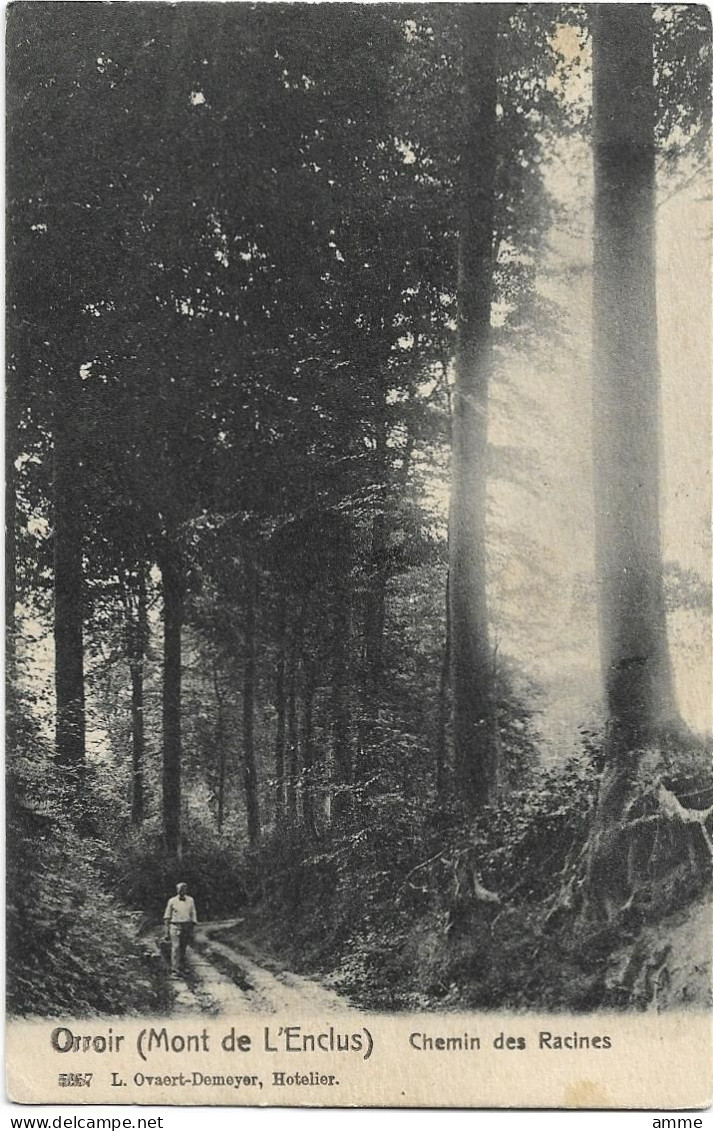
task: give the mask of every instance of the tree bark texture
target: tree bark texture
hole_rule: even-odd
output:
[[[495,198],[498,27],[501,17],[498,5],[472,4],[459,8],[464,56],[464,93],[461,160],[461,197],[458,278],[458,330],[452,428],[452,479],[449,521],[449,591],[455,787],[466,810],[473,812],[490,800],[497,774],[491,687],[491,669],[486,581],[486,508],[488,395],[492,364],[492,339],[490,321],[493,281]]]
[[[70,378],[59,387],[55,404],[53,446],[54,560],[54,620],[56,719],[56,758],[61,765],[81,769],[85,761],[85,700],[83,650],[83,535],[81,492],[81,470],[78,452],[77,427],[78,398],[74,380]]]

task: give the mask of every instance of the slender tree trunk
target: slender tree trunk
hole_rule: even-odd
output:
[[[378,491],[375,513],[372,518],[368,576],[364,604],[363,645],[363,662],[359,680],[359,709],[357,721],[356,753],[352,775],[364,780],[370,776],[375,752],[376,726],[384,673],[383,648],[388,570],[387,554],[388,532],[386,512],[387,498],[387,476],[386,445],[387,439],[385,371],[386,360],[377,352],[367,352],[365,363],[371,367],[374,390],[374,460],[373,467],[374,485]],[[384,332],[381,324],[374,328],[374,333]]]
[[[351,551],[349,530],[338,531],[338,544],[344,552],[338,557],[335,567],[334,605],[332,615],[333,662],[332,669],[332,742],[334,794],[331,812],[332,821],[338,827],[346,826],[352,810],[353,760],[351,714],[351,697],[350,654],[352,626]]]
[[[348,820],[352,807],[353,763],[349,695],[349,645],[351,629],[350,607],[346,599],[334,613],[334,663],[332,693],[332,721],[333,781],[335,789],[331,813],[333,822],[337,825],[342,825]]]
[[[221,692],[217,666],[214,661],[213,668],[213,682],[217,716],[215,736],[215,740],[218,753],[218,787],[217,810],[217,824],[219,836],[223,830],[225,811],[225,795],[227,760],[226,755],[223,716],[223,696]]]
[[[71,378],[60,388],[55,406],[53,443],[54,549],[54,589],[55,611],[54,622],[56,713],[56,755],[59,764],[81,770],[85,761],[85,703],[83,649],[82,479],[77,447],[77,397]]]
[[[385,624],[386,590],[388,579],[387,544],[388,533],[386,513],[387,497],[387,454],[386,397],[383,372],[380,366],[377,379],[378,386],[377,415],[375,431],[375,483],[379,491],[377,509],[372,521],[370,558],[371,563],[369,588],[367,594],[365,652],[367,697],[372,700],[378,695],[383,675],[383,643]]]
[[[287,702],[286,674],[288,646],[288,638],[287,599],[285,594],[281,594],[278,617],[278,635],[279,639],[275,686],[276,724],[275,747],[275,775],[276,779],[275,802],[275,826],[279,829],[284,819],[286,791],[286,767],[285,763],[286,745],[286,724]]]
[[[137,611],[129,662],[131,681],[132,757],[132,823],[137,827],[144,821],[144,761],[145,749],[144,726],[144,668],[146,643],[148,636],[146,581],[143,567],[139,569]]]
[[[163,823],[165,847],[170,857],[179,859],[181,847],[181,691],[182,669],[181,640],[183,619],[184,587],[182,572],[179,563],[171,559],[169,550],[161,565],[164,609],[164,667],[163,690]]]
[[[385,513],[381,510],[373,518],[371,551],[372,563],[372,583],[369,595],[368,627],[366,656],[367,662],[367,675],[372,696],[378,694],[384,672],[383,651],[388,573],[387,550],[387,522]],[[383,498],[379,506],[386,505]]]
[[[260,836],[260,827],[257,768],[254,741],[254,724],[256,661],[256,608],[258,596],[257,587],[257,573],[253,560],[247,555],[246,562],[245,658],[243,682],[243,752],[244,784],[247,814],[249,843],[253,846],[257,844]]]
[[[303,816],[306,829],[313,840],[318,838],[314,797],[315,789],[314,773],[315,765],[314,732],[313,714],[316,685],[315,666],[311,659],[303,658],[304,679],[302,728],[302,747],[304,778],[302,799],[303,803]]]
[[[438,711],[436,745],[436,794],[439,801],[444,800],[446,795],[447,737],[448,716],[451,656],[450,601],[450,584],[448,577],[446,581],[445,638],[438,693]]]
[[[452,487],[449,521],[449,555],[452,694],[455,780],[459,795],[467,810],[473,811],[490,800],[497,774],[490,676],[491,672],[486,591],[486,513],[488,392],[492,366],[492,341],[490,318],[493,283],[493,248],[495,208],[497,69],[500,6],[488,4],[472,4],[459,7],[464,51],[465,82],[461,161],[461,207],[458,282],[458,332],[453,412]]]
[[[448,786],[447,768],[448,764],[448,724],[450,713],[450,691],[451,687],[452,647],[450,598],[450,567],[446,573],[445,604],[445,636],[438,692],[438,709],[436,743],[436,795],[438,803],[446,801]],[[452,396],[449,383],[450,358],[444,353],[441,362],[442,378],[447,414],[447,431],[449,447],[452,453],[453,443],[453,415]],[[450,545],[450,533],[447,544]]]
[[[660,430],[655,271],[655,92],[653,84],[653,11],[649,5],[603,5],[594,9],[593,70],[595,197],[593,340],[594,461],[596,512],[596,562],[599,590],[599,638],[607,707],[621,757],[628,758],[662,723],[677,717],[666,631],[659,518],[659,476]]]
[[[295,630],[290,650],[287,686],[287,716],[286,720],[288,765],[287,790],[287,810],[288,818],[292,826],[296,826],[298,821],[297,802],[297,783],[299,771],[299,746],[297,702],[298,636]]]
[[[140,826],[144,818],[144,782],[143,767],[144,745],[144,712],[143,689],[143,663],[132,663],[130,666],[131,682],[132,751],[132,778],[131,815],[132,823],[136,826]]]
[[[225,797],[226,775],[226,755],[223,741],[221,740],[219,751],[219,770],[218,793],[217,820],[218,833],[221,837],[223,829],[225,816]]]

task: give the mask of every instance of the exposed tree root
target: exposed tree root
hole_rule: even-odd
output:
[[[665,784],[662,772],[645,774],[642,756],[633,775],[630,767],[618,767],[604,776],[597,813],[588,846],[588,865],[583,919],[610,922],[623,911],[629,909],[642,891],[656,887],[665,888],[667,877],[687,872],[693,888],[700,891],[709,876],[713,862],[713,840],[707,826],[713,817],[713,806],[699,809],[685,806],[673,790]]]

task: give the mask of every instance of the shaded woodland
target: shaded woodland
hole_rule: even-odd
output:
[[[662,538],[662,418],[656,204],[669,192],[708,192],[711,19],[704,7],[630,5],[16,4],[8,12],[7,554],[6,657],[8,710],[10,1009],[25,1014],[166,1010],[168,992],[147,941],[178,878],[187,881],[204,919],[242,915],[246,936],[287,966],[331,978],[355,1003],[375,1008],[641,1008],[666,995],[651,977],[709,891],[713,859],[710,743],[679,709],[669,638],[673,615],[710,619],[707,577],[665,556]],[[503,580],[516,562],[547,619],[547,552],[532,551],[511,508],[494,505],[494,481],[524,492],[551,490],[496,399],[517,371],[520,419],[534,430],[547,366],[577,369],[566,297],[588,286],[590,399],[575,407],[593,446],[583,533],[594,559],[580,597],[583,634],[598,640],[597,704],[578,702],[576,723],[557,745],[545,737],[558,696],[540,682],[505,621],[522,613],[523,593]],[[593,171],[592,199],[558,195],[552,163],[563,152]],[[579,221],[575,206],[588,213],[587,262],[573,269],[556,240]],[[697,986],[682,986],[669,1003],[703,1005]],[[557,301],[542,280],[553,261],[563,283]]]

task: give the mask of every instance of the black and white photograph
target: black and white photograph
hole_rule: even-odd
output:
[[[670,1070],[672,1105],[712,1098],[713,754],[711,623],[711,11],[699,4],[95,2],[20,0],[6,8],[6,690],[8,1055],[26,1058],[13,1098],[30,1102],[507,1106],[506,1065],[521,1049],[531,1081],[513,1106],[643,1106],[638,1093],[598,1081],[659,1062],[622,1027],[657,1024],[673,1048],[690,1023],[706,1035],[695,1061]]]

